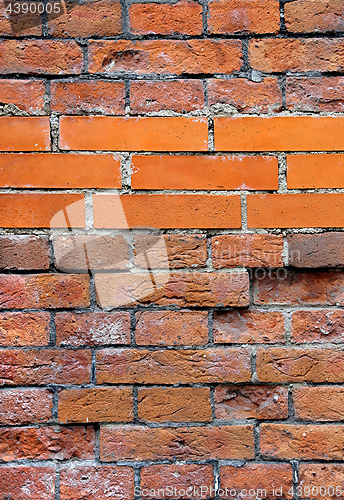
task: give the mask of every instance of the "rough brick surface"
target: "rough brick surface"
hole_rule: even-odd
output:
[[[321,234],[297,234],[288,236],[289,258],[289,264],[295,267],[302,268],[340,267],[344,266],[344,233],[338,232],[332,232]]]
[[[294,312],[292,316],[291,329],[291,336],[292,342],[300,343],[309,342],[328,342],[341,343],[344,330],[344,313],[340,310],[320,310],[304,311],[300,310]]]
[[[340,421],[343,419],[344,411],[344,391],[342,387],[336,387],[327,386],[323,387],[301,387],[293,389],[293,398],[295,411],[295,415],[298,420],[336,421]]]
[[[319,77],[315,78],[293,77],[287,78],[286,93],[286,101],[288,109],[293,111],[326,112],[342,112],[344,108],[342,97],[344,82],[343,77]]]
[[[324,0],[313,0],[309,1],[303,0],[298,0],[295,2],[285,4],[285,21],[288,31],[301,33],[320,32],[340,32],[344,31],[344,8],[342,2],[339,0],[332,0],[328,1]]]
[[[39,498],[42,500],[54,500],[55,496],[55,469],[52,467],[36,466],[32,467],[28,466],[9,466],[0,468],[0,486],[1,492],[4,497],[11,498],[11,496],[19,500],[30,500],[35,498]]]
[[[0,313],[0,345],[3,347],[12,347],[44,346],[48,344],[49,340],[50,314],[46,312],[27,313],[15,312],[7,312],[3,313]]]
[[[49,249],[48,240],[42,237],[28,236],[0,236],[0,270],[16,270],[20,271],[29,270],[44,270],[49,269]]]
[[[21,111],[33,115],[40,115],[45,114],[45,86],[43,81],[35,80],[15,80],[10,79],[6,80],[0,80],[0,101],[3,106],[9,110],[12,106]]]
[[[321,493],[324,493],[324,488],[332,494],[332,487],[335,485],[333,494],[338,497],[342,496],[343,475],[344,471],[343,465],[334,463],[330,464],[300,464],[299,470],[300,478],[300,485],[304,492],[306,488],[307,495],[314,487],[319,488],[313,490],[312,496],[317,499],[321,498]]]
[[[52,418],[52,410],[53,404],[52,393],[43,389],[12,389],[8,390],[2,390],[0,405],[0,421],[1,425],[12,425],[49,422]]]

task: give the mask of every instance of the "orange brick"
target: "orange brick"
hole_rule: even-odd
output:
[[[43,81],[37,80],[0,80],[0,102],[4,105],[13,105],[21,111],[26,112],[30,114],[37,115],[45,114],[44,100],[45,92],[45,85]]]
[[[248,189],[267,190],[273,190],[278,189],[278,165],[276,157],[252,156],[166,156],[159,156],[133,155],[132,160],[132,188],[137,189],[155,189],[224,190]]]
[[[287,78],[286,93],[286,100],[287,108],[293,111],[340,112],[344,112],[344,102],[342,98],[344,90],[344,77],[317,77],[313,78],[297,77]]]
[[[0,117],[0,151],[46,151],[50,149],[50,127],[49,118],[29,117]]]
[[[344,188],[344,174],[343,169],[344,155],[331,155],[333,154],[321,155],[287,155],[287,180],[289,189],[308,189],[331,188]]]
[[[344,387],[333,387],[329,386],[321,387],[299,387],[293,389],[293,397],[295,412],[295,418],[299,420],[337,421],[342,421],[344,416]]]
[[[206,151],[208,142],[207,118],[159,117],[127,118],[103,117],[62,117],[60,121],[60,143],[61,149],[70,150],[104,150],[139,151]]]
[[[284,7],[286,27],[288,31],[301,33],[304,32],[317,32],[344,31],[344,8],[343,3],[339,0],[297,0],[296,2],[286,3]]]
[[[16,347],[41,346],[46,346],[49,341],[49,334],[50,314],[43,312],[32,313],[10,312],[0,313],[0,346],[7,347],[11,346]]]
[[[248,228],[298,228],[321,227],[342,227],[344,224],[344,194],[324,194],[308,193],[306,194],[285,194],[249,195],[247,198]]]
[[[42,23],[40,14],[37,12],[26,15],[16,13],[13,11],[19,9],[12,4],[11,13],[8,8],[9,2],[1,0],[0,3],[0,35],[20,36],[31,35],[42,36]]]
[[[94,228],[118,228],[122,229],[136,227],[147,228],[172,228],[176,229],[201,228],[241,228],[241,200],[239,196],[195,195],[141,195],[123,195],[119,196],[105,195],[94,195],[93,199],[94,205]]]
[[[52,410],[53,406],[52,393],[47,390],[39,389],[8,389],[10,390],[1,389],[0,412],[0,421],[1,425],[20,425],[33,423],[36,424],[49,422],[52,418]]]
[[[344,468],[342,464],[333,463],[328,465],[323,463],[319,464],[300,464],[299,469],[299,485],[302,487],[303,496],[310,495],[315,499],[324,498],[324,493],[332,496],[335,498],[342,498],[344,485]]]
[[[292,316],[291,331],[291,336],[292,342],[298,343],[311,342],[323,342],[342,343],[344,340],[344,311],[340,310],[316,310],[312,309],[311,311],[295,311]]]
[[[12,495],[15,498],[24,498],[21,493],[28,490],[28,484],[30,484],[29,494],[34,498],[38,498],[41,500],[54,500],[55,496],[55,467],[47,467],[35,466],[31,467],[27,466],[17,466],[19,467],[10,466],[6,467],[2,466],[0,472],[0,489],[4,498],[11,498]]]

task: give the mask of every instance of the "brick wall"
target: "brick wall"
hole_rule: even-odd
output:
[[[208,0],[161,3],[103,0],[84,3],[50,3],[53,12],[16,14],[8,0],[0,3],[0,436],[0,500],[215,499],[340,498],[344,497],[344,273],[344,4],[341,0]]]

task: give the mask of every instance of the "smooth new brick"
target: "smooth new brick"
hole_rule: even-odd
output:
[[[138,304],[173,305],[184,307],[194,306],[203,307],[225,307],[230,306],[243,307],[249,305],[249,284],[248,275],[246,271],[238,273],[157,273],[153,274],[141,273],[97,274],[95,280],[97,300],[99,306],[105,308],[109,307],[134,306]]]
[[[86,307],[90,305],[89,288],[89,275],[83,275],[44,274],[32,275],[9,275],[0,275],[0,285],[1,289],[0,304],[0,309],[8,309],[13,308],[20,309],[33,308],[57,308]]]
[[[206,151],[208,146],[207,118],[161,117],[126,118],[104,117],[66,117],[60,118],[60,149],[71,150],[109,150],[132,151]]]
[[[102,422],[124,422],[133,420],[133,397],[131,388],[98,388],[96,389],[79,389],[63,390],[59,393],[58,414],[59,421],[63,423],[79,423]]]
[[[11,389],[9,390],[1,390],[0,407],[0,425],[12,425],[36,423],[42,423],[50,421],[52,417],[52,408],[53,406],[52,393],[46,390],[36,389]]]
[[[129,41],[125,40],[107,41],[91,41],[89,48],[89,73],[131,72],[135,74],[172,74],[177,75],[186,73],[191,74],[217,73],[229,74],[235,71],[239,71],[242,63],[242,49],[241,42],[234,40],[147,40]]]
[[[344,8],[343,3],[339,0],[298,0],[291,3],[286,3],[284,9],[286,26],[288,31],[301,33],[304,32],[319,32],[344,31]]]
[[[194,312],[182,311],[175,312],[171,311],[151,311],[147,312],[140,312],[136,313],[136,319],[135,340],[138,345],[198,345],[207,344],[209,339],[208,334],[208,313],[201,311]]]
[[[344,311],[340,310],[313,310],[311,311],[295,311],[292,316],[291,331],[291,338],[292,342],[302,343],[307,342],[325,342],[342,343],[344,339]]]
[[[227,190],[244,189],[273,190],[278,189],[278,163],[275,157],[252,156],[248,157],[238,156],[136,156],[132,157],[132,188],[137,189],[177,189],[200,190]]]
[[[246,235],[225,235],[217,236],[212,238],[212,257],[213,267],[218,269],[221,268],[241,266],[262,268],[260,267],[279,267],[283,266],[282,254],[283,248],[283,238],[279,235],[248,234]]]
[[[115,81],[111,82],[96,80],[94,81],[81,81],[73,82],[53,81],[51,85],[51,110],[63,114],[70,114],[74,115],[81,114],[89,114],[124,115],[125,105],[125,83]]]
[[[27,351],[19,350],[0,350],[0,385],[35,385],[58,384],[81,384],[90,382],[91,364],[91,355],[89,351],[85,350],[58,350],[49,349],[45,350],[31,350]]]
[[[100,312],[84,313],[70,313],[62,312],[56,314],[55,318],[56,328],[56,337],[57,345],[69,345],[73,346],[121,344],[130,344],[130,318],[128,313],[124,312],[104,313]]]
[[[215,418],[224,420],[252,418],[261,419],[280,419],[287,418],[288,414],[288,393],[287,389],[283,387],[264,386],[219,386],[215,388]]]
[[[2,235],[0,238],[0,269],[5,270],[44,270],[49,269],[49,264],[50,260],[49,255],[49,246],[47,238],[43,237],[23,235]]]
[[[336,155],[329,154],[325,155],[287,155],[287,184],[289,189],[308,189],[331,188],[342,188],[344,185],[344,178],[343,167],[344,155]]]
[[[114,228],[125,229],[134,227],[145,228],[171,228],[175,229],[208,228],[241,228],[241,201],[240,196],[233,195],[227,196],[218,195],[156,194],[134,194],[130,195],[93,195],[94,213],[94,228]]]
[[[164,110],[171,110],[178,113],[189,112],[203,108],[204,104],[204,94],[202,82],[197,80],[175,80],[173,81],[132,81],[130,89],[131,113],[132,115],[158,112]],[[159,4],[145,4],[148,6],[153,6],[155,10]],[[172,6],[168,4],[162,4],[166,6]],[[132,4],[133,7],[138,4]]]
[[[317,499],[324,498],[324,493],[332,496],[335,498],[339,498],[343,495],[344,469],[343,465],[334,463],[328,465],[323,463],[321,464],[300,464],[299,469],[299,483],[302,488],[302,491],[306,491],[308,495],[311,494],[313,498]]]
[[[200,427],[178,428],[147,428],[143,427],[113,428],[100,428],[100,457],[101,461],[125,460],[154,460],[175,457],[182,460],[204,460],[208,458],[217,459],[250,459],[254,457],[254,445],[253,428],[250,424],[245,426]]]
[[[280,312],[276,312],[252,310],[245,310],[243,311],[235,311],[223,312],[215,311],[213,315],[213,327],[214,343],[285,343],[285,334],[284,317]]]
[[[129,6],[129,22],[131,32],[135,34],[153,34],[172,35],[176,33],[190,35],[201,35],[203,30],[202,15],[202,5],[195,1],[185,0],[180,0],[175,4],[134,3]]]
[[[28,459],[37,460],[64,460],[72,458],[90,459],[94,459],[95,437],[95,431],[91,426],[87,427],[61,427],[56,426],[37,428],[32,427],[26,428],[0,428],[0,459],[5,462],[16,460]]]
[[[41,500],[54,500],[55,496],[55,468],[51,467],[33,466],[35,467],[24,466],[12,467],[0,467],[0,488],[3,498],[14,498],[17,500],[34,500],[38,498]]]
[[[184,388],[143,388],[138,390],[138,418],[144,421],[159,422],[204,422],[212,420],[212,416],[210,398],[210,388]]]
[[[35,80],[11,80],[0,80],[0,101],[2,106],[6,109],[10,110],[15,109],[27,113],[35,115],[40,115],[45,114],[44,98],[45,94],[45,85],[43,81]]]
[[[300,234],[288,235],[287,239],[289,250],[289,265],[296,267],[308,268],[331,267],[344,266],[344,233],[340,232],[331,232],[320,234]]]
[[[342,421],[344,416],[344,387],[333,387],[329,386],[323,387],[319,387],[299,387],[293,389],[293,398],[295,413],[295,418],[299,420],[337,421]]]
[[[50,319],[50,314],[43,312],[32,313],[10,312],[0,313],[0,346],[7,347],[46,346],[49,341]]]
[[[282,94],[277,79],[268,77],[259,82],[255,82],[241,78],[236,78],[228,80],[214,79],[208,80],[208,97],[210,106],[221,105],[226,105],[240,113],[264,113],[281,111],[282,107]]]
[[[0,119],[0,151],[46,151],[50,149],[50,127],[49,118],[41,117],[6,117],[2,116]]]
[[[264,382],[344,382],[344,351],[334,348],[271,348],[267,349],[259,348],[257,354],[257,371],[258,381]]]
[[[297,77],[292,78],[287,78],[286,93],[286,100],[287,108],[293,111],[336,112],[344,112],[344,102],[342,98],[344,90],[344,77],[317,77],[313,78]]]
[[[152,384],[200,383],[239,382],[251,381],[251,374],[250,358],[247,349],[235,348],[230,349],[184,350],[162,350],[156,351],[125,349],[109,349],[97,352],[97,384],[107,383]]]

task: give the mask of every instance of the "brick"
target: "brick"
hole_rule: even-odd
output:
[[[212,420],[212,415],[210,399],[210,388],[190,388],[184,387],[182,388],[143,388],[138,390],[138,419],[150,422],[206,422]]]
[[[221,386],[215,387],[215,415],[217,419],[225,420],[253,418],[258,419],[283,419],[288,417],[288,393],[287,388],[282,387],[266,386]]]
[[[32,427],[12,428],[0,428],[0,459],[5,462],[26,459],[41,460],[64,460],[72,458],[90,459],[94,459],[95,437],[95,430],[91,427],[61,427],[56,426],[36,428]]]
[[[342,71],[344,64],[344,44],[342,40],[338,39],[321,39],[317,38],[301,39],[288,39],[284,38],[274,39],[269,39],[264,39],[251,41],[249,47],[249,59],[252,67],[256,70],[264,72],[301,72],[316,71],[321,72]]]
[[[89,50],[89,73],[99,73],[130,72],[137,75],[150,73],[159,74],[196,74],[213,73],[230,74],[234,71],[239,71],[242,63],[242,49],[241,42],[236,40],[184,40],[139,40],[135,41],[119,40],[90,41]]]
[[[335,151],[344,148],[344,120],[337,117],[300,117],[289,116],[285,117],[219,117],[214,119],[215,141],[215,148],[219,151],[300,151]]]
[[[233,465],[222,466],[220,470],[221,484],[221,488],[231,490],[242,492],[246,491],[245,498],[251,500],[255,500],[257,496],[263,498],[275,499],[282,496],[279,492],[283,493],[283,498],[291,499],[293,496],[290,491],[293,489],[293,472],[290,464],[246,464],[240,467]]]
[[[0,151],[46,151],[50,149],[50,127],[49,118],[43,117],[6,117],[2,116],[0,119]]]
[[[57,345],[86,346],[120,344],[130,344],[131,339],[130,334],[130,315],[126,312],[105,313],[101,312],[81,313],[70,313],[62,312],[56,314],[55,318],[56,326],[56,339]]]
[[[286,26],[288,31],[300,33],[305,32],[307,33],[316,32],[344,31],[344,8],[342,2],[339,0],[306,0],[298,0],[295,2],[286,4],[284,9]]]
[[[97,384],[118,383],[132,384],[172,384],[181,383],[186,384],[193,383],[246,382],[251,380],[251,370],[249,353],[246,349],[238,348],[226,349],[189,350],[162,350],[156,351],[125,349],[107,349],[97,352]]]
[[[254,457],[254,446],[253,427],[249,425],[241,426],[212,427],[164,428],[130,427],[124,428],[116,427],[103,427],[100,431],[100,457],[101,461],[132,460],[140,461],[147,460],[155,460],[174,457],[181,460],[204,460],[208,458],[217,459],[250,459]]]
[[[60,484],[60,496],[61,500],[78,500],[81,498],[84,500],[100,500],[111,497],[115,499],[130,500],[134,499],[134,472],[132,468],[123,466],[77,465],[79,464],[72,465],[68,464],[61,467]]]
[[[49,246],[47,238],[35,236],[23,235],[4,235],[0,237],[0,270],[44,270],[49,269],[49,264],[50,260],[49,255]]]
[[[91,355],[89,351],[85,350],[58,350],[49,349],[45,350],[31,350],[27,351],[17,350],[0,350],[0,385],[35,385],[58,384],[81,384],[90,382],[91,364]]]
[[[208,143],[207,118],[161,117],[126,118],[106,117],[67,117],[60,118],[60,148],[67,150],[102,150],[139,151],[206,151]]]
[[[41,500],[54,500],[55,496],[55,469],[52,467],[33,466],[35,467],[23,466],[14,467],[10,466],[8,467],[1,467],[0,472],[0,489],[4,498],[12,499],[11,497],[17,500],[33,500],[37,498]]]
[[[205,235],[200,234],[192,235],[173,234],[160,236],[148,235],[137,235],[133,237],[134,253],[134,264],[140,267],[147,269],[149,262],[149,267],[154,268],[185,268],[189,267],[196,268],[205,267],[207,260],[207,240]]]
[[[15,309],[57,308],[86,307],[90,305],[89,288],[89,275],[83,275],[44,274],[32,275],[9,275],[0,275],[0,285],[2,292],[0,298],[0,309],[4,309],[17,308]]]
[[[313,78],[291,77],[287,78],[286,93],[286,100],[287,108],[293,111],[340,112],[344,112],[344,102],[342,98],[344,90],[344,77],[319,77]]]
[[[14,80],[11,79],[7,80],[0,80],[0,98],[1,106],[4,106],[4,110],[8,109],[9,111],[14,109],[33,115],[41,115],[45,114],[45,85],[43,81],[37,80]]]
[[[298,234],[288,235],[287,239],[289,250],[289,265],[300,268],[340,267],[344,265],[344,233],[338,232],[331,232],[320,234]]]
[[[118,35],[122,32],[121,23],[121,7],[119,1],[105,0],[95,0],[95,1],[79,4],[72,2],[65,2],[64,15],[57,15],[53,13],[48,16],[48,33],[56,37],[77,37],[110,36]]]
[[[318,273],[320,272],[306,272],[290,273],[286,272],[276,274],[272,273],[264,278],[255,280],[254,287],[254,302],[257,304],[267,304],[272,303],[296,305],[308,304],[341,305],[344,299],[342,282],[344,276],[341,271]]]
[[[280,267],[284,265],[282,260],[283,244],[283,239],[281,235],[257,234],[248,234],[244,235],[223,235],[212,237],[212,257],[213,267],[218,269],[223,268],[241,266],[262,268],[267,267]]]
[[[309,342],[325,342],[342,343],[344,338],[343,336],[344,330],[344,311],[340,310],[316,310],[312,309],[312,311],[295,311],[292,316],[291,331],[291,338],[292,342],[300,343]]]
[[[344,367],[344,351],[336,348],[280,348],[259,348],[257,352],[257,372],[258,380],[262,382],[336,382],[344,382],[343,365]]]
[[[55,261],[56,267],[65,271],[82,270],[86,271],[91,270],[127,269],[129,266],[129,253],[128,244],[123,236],[97,235],[74,235],[70,236],[55,237],[53,241]]]
[[[208,228],[241,228],[241,201],[240,196],[232,195],[209,195],[183,194],[179,195],[171,194],[158,194],[104,195],[93,195],[94,211],[94,228],[115,228],[124,229],[136,227],[143,228],[171,228],[175,229]]]
[[[287,155],[287,183],[289,189],[308,189],[331,188],[342,188],[344,185],[344,178],[343,169],[341,164],[344,159],[344,155],[336,155],[329,154],[325,155]]]
[[[173,35],[177,33],[188,35],[201,35],[203,30],[202,13],[202,5],[195,1],[185,0],[180,0],[175,4],[134,3],[129,6],[129,23],[131,32],[135,34],[150,34]]]
[[[344,387],[318,386],[320,387],[297,387],[293,389],[293,397],[295,412],[295,418],[299,420],[335,421],[342,421],[344,414]]]
[[[0,43],[0,65],[2,74],[32,74],[36,75],[41,74],[80,74],[83,67],[83,57],[81,48],[73,40],[64,41],[56,40],[2,40]]]
[[[132,160],[132,188],[137,189],[163,189],[216,190],[253,189],[272,190],[278,189],[278,163],[275,157],[252,156],[248,157],[239,156],[148,156],[133,155]]]
[[[156,113],[165,110],[170,110],[178,113],[189,112],[204,108],[204,94],[202,82],[197,80],[176,80],[172,81],[132,81],[130,89],[131,115],[139,114]],[[155,10],[159,5],[166,7],[172,7],[172,5],[166,4],[144,4],[148,7],[153,6]],[[132,4],[133,7],[139,4]]]
[[[213,467],[210,465],[177,465],[175,464],[171,465],[160,464],[141,468],[141,481],[140,486],[142,497],[152,499],[163,497],[166,498],[172,496],[177,499],[184,499],[189,498],[193,491],[197,491],[197,497],[205,499],[210,497],[205,492],[205,488],[214,487]],[[200,490],[199,485],[203,485],[203,491]]]
[[[59,227],[79,228],[85,226],[84,194],[24,193],[2,193],[0,196],[0,225],[4,228],[52,228]]]
[[[259,82],[254,82],[247,79],[239,78],[234,78],[229,80],[213,79],[208,80],[208,97],[210,106],[215,106],[219,104],[226,105],[240,113],[263,113],[278,112],[282,110],[282,94],[277,79],[268,77]],[[211,5],[222,2],[217,1],[210,4]]]
[[[310,425],[262,424],[260,435],[260,446],[263,457],[270,458],[286,459],[287,460],[295,458],[302,460],[343,460],[344,432],[343,426],[329,425]]]
[[[51,85],[51,110],[63,114],[70,114],[74,115],[81,114],[89,114],[124,115],[125,105],[125,86],[124,82],[114,81],[110,82],[98,80],[93,81],[79,81],[73,82],[53,81]]]
[[[237,344],[246,343],[285,343],[285,332],[284,319],[283,315],[279,312],[252,310],[245,310],[241,311],[233,311],[223,312],[215,311],[213,317],[213,334],[215,343],[233,343]]]
[[[42,24],[39,13],[32,13],[29,15],[15,13],[14,10],[15,9],[13,3],[12,6],[11,13],[5,11],[8,6],[9,2],[0,1],[0,35],[21,36],[26,36],[31,35],[42,36]]]
[[[249,305],[249,284],[248,275],[245,271],[238,273],[157,273],[153,275],[140,273],[97,274],[95,278],[97,301],[100,307],[104,308],[125,306],[130,307],[140,304],[171,305],[182,307],[196,306],[201,307],[225,307],[230,306],[243,307]]]
[[[59,393],[58,414],[58,418],[61,423],[78,423],[101,422],[129,422],[133,420],[133,397],[131,388],[97,388],[95,389],[77,389],[63,390]]]
[[[50,314],[43,312],[30,313],[12,312],[8,312],[4,313],[0,313],[0,346],[7,347],[11,346],[16,347],[43,346],[47,345],[49,341],[49,336]]]
[[[52,410],[53,404],[52,397],[52,393],[46,390],[40,389],[10,389],[10,390],[1,390],[0,409],[0,421],[1,425],[12,425],[36,423],[44,423],[50,421],[52,418]]]
[[[180,311],[176,312],[170,311],[146,311],[136,313],[136,317],[135,340],[137,345],[202,345],[208,343],[208,313],[204,311]]]
[[[288,228],[331,227],[342,227],[344,224],[343,212],[344,208],[344,198],[342,194],[322,193],[304,193],[300,194],[283,194],[251,195],[247,196],[248,228]]]
[[[299,484],[304,492],[306,491],[309,495],[311,494],[313,498],[318,499],[323,498],[324,490],[327,495],[332,494],[332,488],[334,498],[341,498],[343,494],[344,470],[343,465],[334,463],[328,465],[323,463],[321,464],[300,464],[299,469]]]

